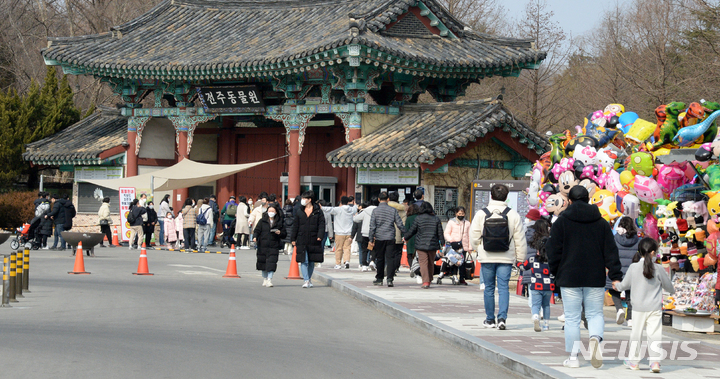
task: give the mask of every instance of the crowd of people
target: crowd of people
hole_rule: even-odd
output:
[[[254,203],[251,198],[231,196],[221,209],[214,196],[201,199],[186,198],[182,210],[174,211],[167,195],[161,200],[158,213],[144,195],[132,201],[127,217],[131,231],[130,250],[144,241],[148,246],[157,223],[161,229],[155,240],[170,248],[205,249],[216,244],[217,231],[222,230],[220,242],[223,246],[237,246],[242,249],[256,248],[256,269],[262,272],[263,286],[270,288],[280,253],[293,254],[300,265],[304,288],[311,288],[314,267],[323,263],[328,238],[334,240],[335,269],[351,269],[351,256],[356,250],[359,271],[376,271],[372,285],[393,287],[404,248],[422,289],[429,289],[437,272],[436,260],[443,259],[460,274],[458,284],[467,284],[466,279],[472,279],[472,270],[465,270],[471,250],[477,252],[477,260],[481,265],[481,288],[484,292],[485,327],[506,330],[509,304],[509,284],[514,265],[522,271],[522,284],[526,288],[535,332],[550,330],[550,301],[555,295],[562,300],[564,314],[558,318],[564,322],[565,348],[569,355],[563,364],[567,367],[579,367],[578,354],[581,348],[580,324],[588,328],[592,367],[602,367],[601,343],[604,331],[603,305],[606,289],[614,300],[617,324],[627,322],[633,329],[631,339],[636,347],[626,365],[633,370],[638,368],[642,331],[646,329],[649,342],[661,341],[661,310],[662,290],[673,292],[669,277],[657,260],[658,243],[649,237],[641,239],[634,221],[626,216],[613,228],[602,216],[597,206],[589,203],[588,189],[580,185],[570,188],[568,208],[555,218],[542,217],[537,210],[531,210],[524,219],[507,205],[508,187],[500,184],[491,187],[489,203],[475,214],[471,222],[465,219],[466,211],[462,206],[444,227],[420,187],[400,204],[398,192],[383,192],[358,205],[353,197],[343,196],[336,207],[318,199],[311,190],[281,205],[274,194],[260,193]],[[49,249],[66,249],[60,232],[71,229],[75,210],[69,198],[40,192],[36,204],[37,237],[45,250],[54,225],[55,243]],[[110,198],[105,198],[98,212],[100,230],[110,239]],[[660,352],[650,349],[651,371],[660,372]],[[623,292],[628,310],[622,305]],[[496,310],[496,291],[499,302]]]

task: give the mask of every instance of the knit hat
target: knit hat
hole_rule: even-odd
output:
[[[539,210],[535,209],[531,209],[526,215],[525,217],[533,221],[536,221],[540,219],[541,217]]]
[[[677,219],[676,224],[677,222],[678,230],[680,233],[684,233],[688,231],[688,225],[687,220],[683,219]]]

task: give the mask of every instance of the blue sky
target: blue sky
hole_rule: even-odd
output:
[[[620,5],[630,3],[631,0],[546,0],[549,10],[554,11],[554,17],[560,24],[567,34],[576,37],[598,26],[597,21],[600,15],[605,11],[611,9],[615,6],[617,1]],[[528,0],[499,0],[497,3],[502,5],[508,12],[508,17],[513,18],[519,18],[523,13]]]

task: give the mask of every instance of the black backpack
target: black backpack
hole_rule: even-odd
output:
[[[134,209],[135,208],[131,209],[130,209],[128,214],[126,218],[126,221],[132,226],[136,220],[136,218],[133,211]]]
[[[512,208],[506,207],[504,211],[498,217],[490,218],[493,214],[486,208],[482,209],[486,215],[482,236],[482,243],[484,251],[489,252],[507,252],[510,247],[510,229],[507,215]]]

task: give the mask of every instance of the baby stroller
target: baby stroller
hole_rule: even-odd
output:
[[[15,238],[11,241],[10,246],[12,250],[16,250],[25,245],[29,243],[29,247],[33,250],[38,250],[40,247],[40,243],[35,237],[35,232],[40,224],[41,219],[38,216],[29,223],[22,224],[24,225],[16,229],[18,233]]]
[[[439,254],[436,255],[436,263],[438,260],[442,263],[439,266],[435,264],[435,273],[437,276],[436,284],[441,285],[443,279],[449,276],[453,285],[459,284],[463,281],[468,280],[472,280],[473,276],[475,263],[469,252],[465,252],[461,243],[455,242],[444,247],[442,256]]]

